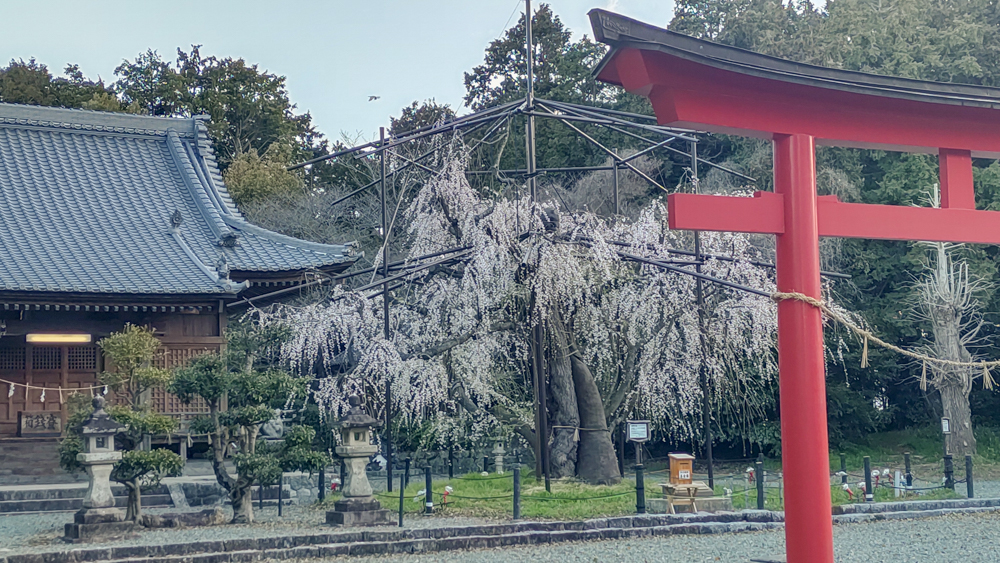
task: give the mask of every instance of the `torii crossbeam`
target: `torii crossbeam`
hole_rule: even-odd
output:
[[[972,157],[1000,157],[1000,89],[967,85],[926,82],[817,67],[766,56],[670,32],[602,10],[589,12],[596,38],[614,47],[596,70],[598,78],[650,99],[660,124],[770,139],[774,144],[774,192],[759,192],[752,198],[675,194],[668,197],[670,227],[679,229],[776,234],[777,288],[779,292],[797,292],[820,299],[819,240],[821,236],[1000,244],[1000,212],[975,210]],[[821,311],[805,302],[788,300],[778,303],[779,377],[787,557],[788,563],[833,563],[829,461]],[[816,191],[815,144],[939,154],[941,209],[845,203],[832,196],[818,197]]]

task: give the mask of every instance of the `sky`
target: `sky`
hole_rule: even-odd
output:
[[[524,7],[524,0],[315,0],[173,0],[169,1],[83,2],[76,0],[35,0],[28,2],[1,1],[5,21],[24,25],[6,25],[0,37],[0,64],[33,57],[59,76],[67,63],[77,64],[88,78],[114,82],[114,69],[123,61],[151,48],[173,62],[178,46],[187,50],[193,44],[202,45],[202,55],[241,58],[263,70],[286,77],[288,91],[299,112],[310,112],[318,129],[330,138],[339,139],[343,133],[352,140],[377,138],[378,127],[385,124],[407,104],[432,98],[461,111],[465,92],[462,74],[482,62],[486,46],[516,22]],[[577,40],[582,34],[592,35],[586,12],[593,8],[605,8],[658,26],[666,26],[673,13],[673,0],[547,0]]]

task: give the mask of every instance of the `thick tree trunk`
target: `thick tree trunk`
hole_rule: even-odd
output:
[[[252,505],[252,482],[246,482],[242,479],[238,479],[235,485],[230,492],[230,499],[233,510],[233,518],[231,523],[236,524],[248,524],[254,521]]]
[[[556,314],[557,319],[553,324],[549,365],[550,369],[549,387],[550,421],[552,432],[552,440],[550,448],[550,470],[554,478],[574,477],[577,472],[578,446],[577,437],[580,424],[576,392],[570,358],[570,352],[564,327]]]
[[[621,479],[614,448],[607,426],[604,408],[598,387],[591,371],[577,354],[573,353],[570,357],[581,429],[579,436],[576,470],[579,478],[592,484],[617,484]]]
[[[141,517],[141,490],[138,478],[124,483],[128,493],[126,516],[126,521],[138,522]]]
[[[962,458],[966,455],[975,455],[977,447],[971,424],[971,413],[967,391],[962,384],[952,384],[948,381],[938,387],[941,398],[943,416],[950,420],[950,435],[946,436],[948,452],[957,458]]]

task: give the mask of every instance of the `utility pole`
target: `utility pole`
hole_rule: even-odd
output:
[[[699,369],[699,377],[701,389],[703,396],[703,432],[706,458],[708,467],[708,486],[714,489],[714,469],[711,418],[710,386],[708,380],[706,356],[707,356],[706,317],[703,282],[701,278],[697,277],[695,286],[698,311],[701,358]],[[697,141],[691,141],[690,145],[692,184],[696,195],[699,190]],[[702,258],[700,235],[699,231],[694,231],[694,237],[696,268],[696,273],[701,273],[701,266]]]
[[[388,229],[386,172],[385,127],[380,127],[380,175],[381,197],[381,227],[383,238],[382,269],[383,279],[387,279],[389,275],[389,245],[390,237]],[[385,440],[387,483],[387,491],[392,493],[393,481],[393,459],[392,438],[391,387],[390,382],[386,378],[385,399]],[[384,338],[388,342],[390,338],[389,305],[388,283],[386,281],[383,285],[383,320]]]

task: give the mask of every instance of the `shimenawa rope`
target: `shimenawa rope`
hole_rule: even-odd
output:
[[[828,317],[838,322],[860,337],[863,342],[863,347],[861,361],[861,367],[866,369],[869,365],[868,358],[868,345],[869,339],[875,344],[904,356],[921,361],[923,365],[920,383],[921,390],[926,390],[927,384],[927,377],[926,372],[928,363],[947,367],[982,368],[983,385],[985,389],[992,390],[996,384],[988,368],[1000,366],[1000,360],[972,362],[966,362],[937,358],[904,349],[880,339],[871,332],[856,325],[848,319],[818,299],[798,292],[775,292],[771,294],[771,299],[776,302],[791,300],[803,302],[819,309]]]

